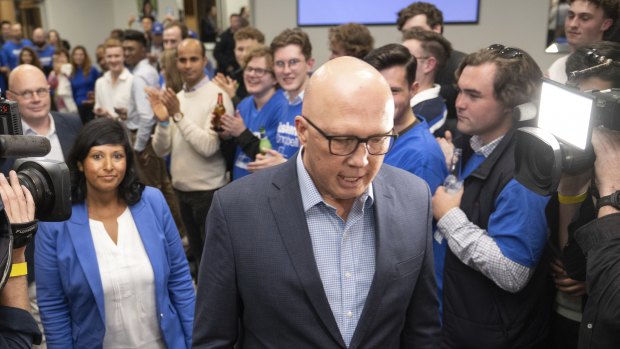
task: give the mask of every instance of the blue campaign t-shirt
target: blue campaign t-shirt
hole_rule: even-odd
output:
[[[387,153],[384,159],[384,163],[403,169],[418,176],[427,182],[432,193],[434,193],[437,187],[442,184],[448,174],[448,170],[445,163],[445,158],[437,142],[429,130],[427,122],[423,119],[418,118],[418,123],[408,130],[400,134],[389,153]]]
[[[42,67],[52,68],[53,60],[53,55],[55,51],[54,47],[51,45],[47,44],[42,47],[34,46],[34,48],[39,58]]]
[[[10,40],[5,43],[2,48],[2,52],[4,56],[6,62],[12,71],[18,64],[19,60],[19,55],[22,48],[26,46],[33,47],[33,45],[31,41],[27,39],[23,39],[20,43],[15,43],[14,41]]]
[[[294,120],[296,116],[301,115],[303,102],[293,105],[289,104],[282,90],[276,92],[281,95],[287,102],[286,111],[281,117],[277,125],[276,138],[275,143],[272,143],[274,149],[284,156],[287,159],[293,156],[298,150],[300,146],[296,131]]]
[[[249,96],[242,100],[237,107],[246,127],[256,136],[260,138],[260,128],[264,128],[266,136],[274,147],[276,143],[276,133],[278,125],[282,116],[287,110],[288,104],[282,93],[276,92],[260,110],[257,111],[253,96]],[[233,181],[249,174],[247,170],[247,164],[254,160],[246,155],[240,147],[236,147],[235,160],[233,168]]]

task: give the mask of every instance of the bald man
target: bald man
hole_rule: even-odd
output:
[[[33,30],[32,35],[32,41],[34,45],[34,48],[39,58],[42,67],[47,75],[52,69],[52,60],[54,52],[55,51],[54,46],[47,43],[45,32],[42,28],[38,27]]]
[[[178,45],[177,66],[184,83],[183,89],[177,95],[170,89],[163,92],[151,90],[150,96],[153,108],[159,121],[152,142],[155,153],[159,156],[171,155],[171,174],[172,184],[179,200],[181,214],[187,233],[192,254],[199,265],[204,243],[204,230],[205,220],[215,191],[227,183],[225,160],[220,151],[220,142],[217,133],[211,129],[212,112],[215,107],[219,93],[223,94],[223,103],[228,114],[234,113],[234,108],[230,99],[224,91],[205,76],[204,69],[207,63],[204,46],[197,39],[185,39]]]
[[[51,102],[48,82],[43,72],[37,67],[25,64],[19,66],[12,71],[9,77],[10,90],[7,91],[7,98],[18,103],[24,135],[34,135],[47,137],[51,144],[51,151],[44,158],[61,161],[65,160],[82,125],[78,115],[53,112],[50,112]],[[3,167],[3,173],[9,173],[4,169],[9,169],[13,162],[8,158]]]
[[[360,60],[350,57],[341,57],[328,62],[314,73],[307,86],[302,113],[294,121],[302,149],[286,163],[251,175],[234,182],[216,193],[207,221],[205,250],[199,275],[193,337],[194,348],[243,348],[434,348],[439,330],[439,320],[430,232],[431,216],[429,188],[422,180],[411,174],[382,163],[394,140],[393,122],[394,104],[389,85],[375,69]]]

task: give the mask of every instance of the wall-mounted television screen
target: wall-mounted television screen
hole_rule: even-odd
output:
[[[391,25],[396,23],[398,12],[413,2],[412,0],[297,0],[297,26],[332,26],[352,22],[370,25]],[[436,5],[442,11],[444,18],[444,23],[457,23],[461,24],[478,23],[480,0],[424,0]]]

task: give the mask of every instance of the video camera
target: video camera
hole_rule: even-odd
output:
[[[523,127],[518,129],[515,135],[516,140],[515,159],[515,179],[531,190],[542,195],[548,195],[557,190],[562,173],[577,174],[593,166],[595,158],[591,143],[592,129],[601,126],[614,130],[620,130],[620,89],[597,90],[582,92],[573,87],[564,85],[545,79],[542,84],[540,103],[538,107],[538,127]]]
[[[20,183],[28,189],[33,197],[35,205],[35,215],[37,219],[47,221],[60,221],[67,220],[71,215],[71,202],[70,175],[66,163],[50,160],[38,160],[20,159],[15,161],[13,168],[16,172]],[[16,102],[0,98],[0,159],[4,162],[6,158],[41,157],[49,153],[51,146],[48,138],[37,136],[23,136],[21,120]],[[0,290],[4,285],[10,273],[12,250],[21,246],[14,246],[14,236],[3,205],[0,200],[0,273]]]

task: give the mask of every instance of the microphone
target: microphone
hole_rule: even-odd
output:
[[[51,149],[51,144],[47,138],[40,136],[7,135],[0,135],[0,157],[9,157],[13,158],[24,157],[41,157],[47,155]]]

